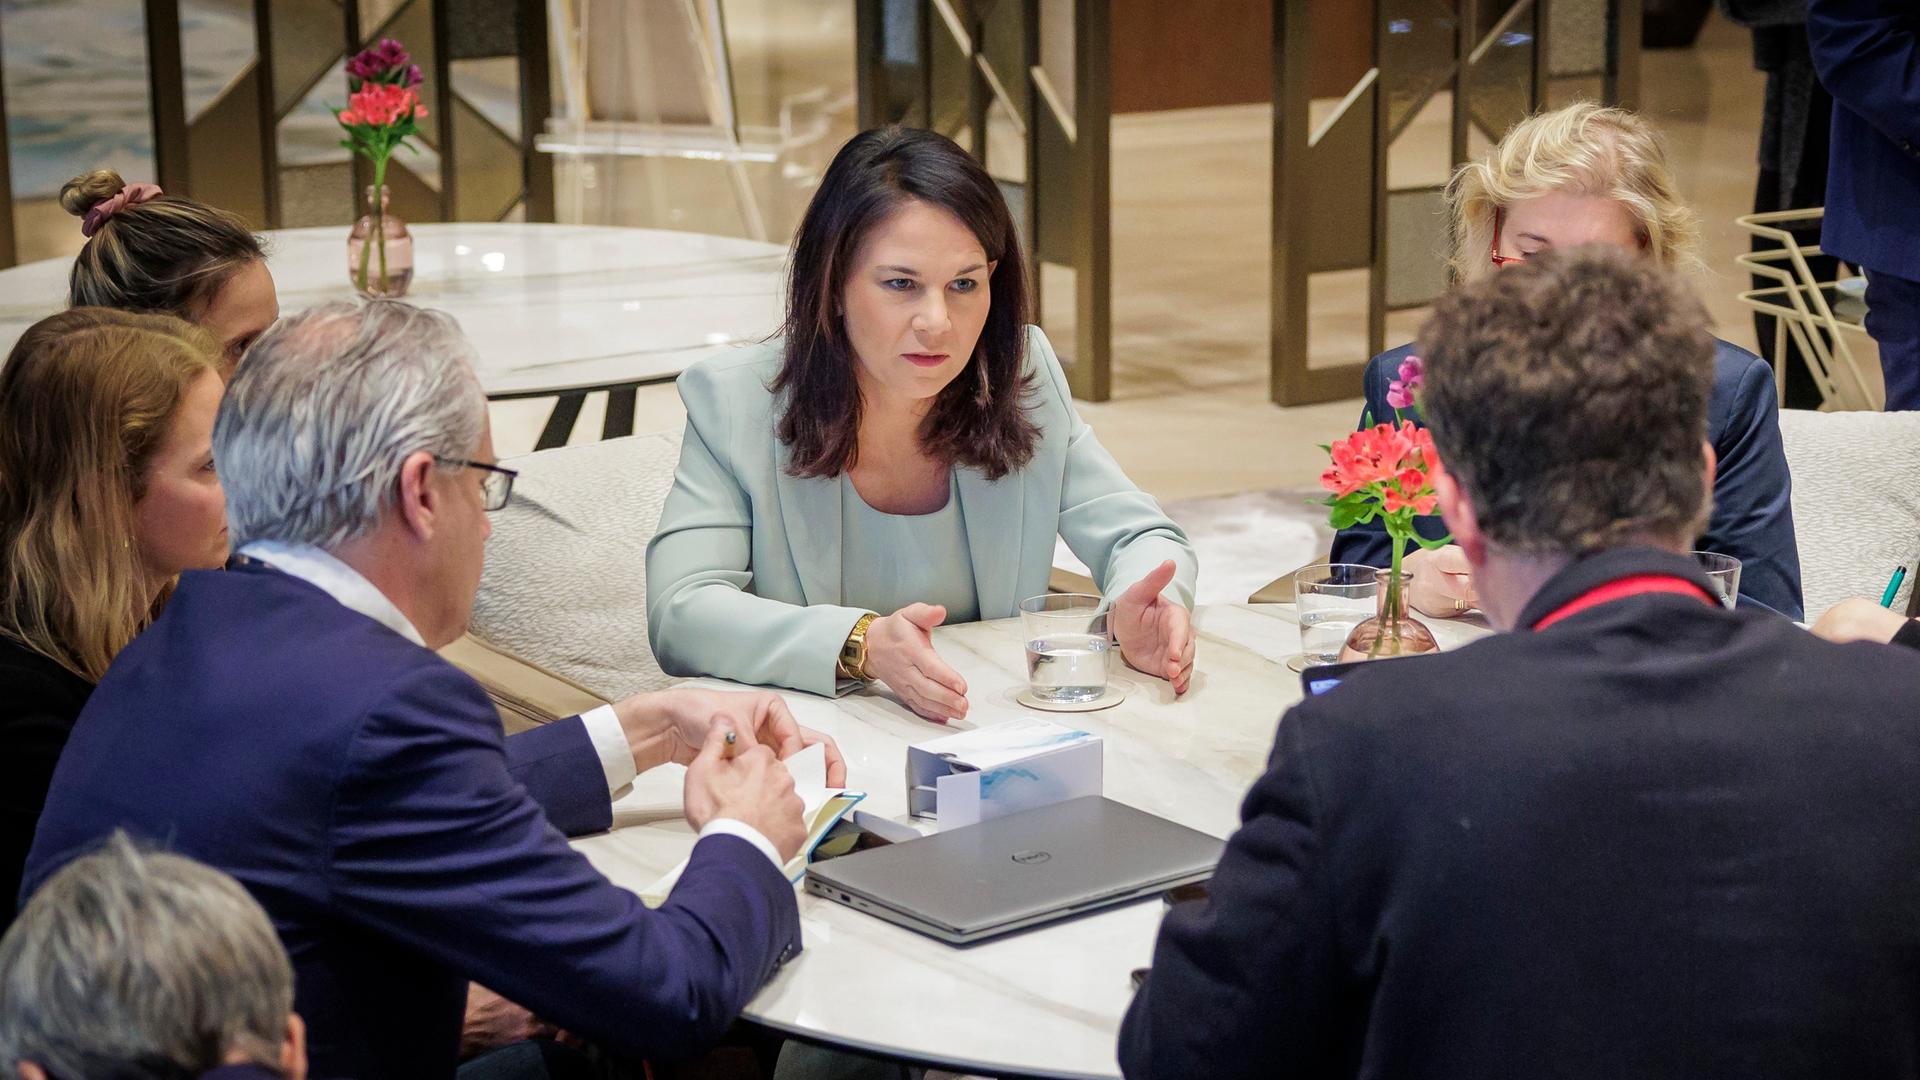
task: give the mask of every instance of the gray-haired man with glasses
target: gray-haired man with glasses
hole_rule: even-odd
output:
[[[469,981],[490,987],[558,1027],[636,1057],[674,1057],[712,1042],[800,941],[793,889],[779,868],[803,840],[799,800],[779,759],[823,738],[798,727],[778,696],[685,690],[645,695],[503,740],[495,710],[477,684],[431,652],[464,632],[482,570],[488,511],[506,503],[513,473],[497,465],[469,344],[447,316],[391,301],[325,304],[280,322],[253,346],[229,387],[214,434],[236,559],[229,571],[187,574],[154,625],[121,655],[93,695],[63,756],[26,870],[28,888],[116,827],[161,840],[240,879],[269,911],[292,958],[316,1075],[408,1079],[453,1075]],[[686,818],[701,836],[678,887],[657,912],[601,877],[561,836],[609,827],[611,794],[642,769],[672,760],[687,764]],[[826,741],[832,779],[845,773],[837,751]],[[726,733],[736,733],[741,752],[725,753]]]

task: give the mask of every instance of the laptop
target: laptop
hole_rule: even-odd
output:
[[[1018,813],[908,841],[865,850],[808,867],[807,891],[952,944],[966,945],[1210,879],[1225,844],[1221,840],[1102,797],[1090,796]]]

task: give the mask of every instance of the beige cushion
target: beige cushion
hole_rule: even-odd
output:
[[[1809,622],[1849,595],[1877,600],[1895,566],[1906,565],[1910,573],[1893,607],[1904,612],[1914,586],[1914,562],[1920,551],[1920,413],[1780,411],[1780,426],[1792,479],[1792,504],[1801,568],[1805,612]]]
[[[509,505],[490,516],[494,530],[470,628],[474,634],[513,656],[522,658],[609,699],[668,686],[675,681],[660,671],[647,638],[645,554],[674,475],[680,449],[679,433],[654,433],[548,450],[504,462],[520,472]]]
[[[487,692],[500,715],[505,732],[510,735],[569,716],[578,715],[607,702],[602,697],[554,673],[512,655],[469,633],[439,650],[440,656],[472,676]]]

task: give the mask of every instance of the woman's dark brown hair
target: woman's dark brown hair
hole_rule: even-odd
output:
[[[925,130],[890,127],[862,132],[847,143],[831,163],[798,228],[793,245],[784,327],[784,363],[771,388],[786,398],[776,431],[790,450],[789,473],[804,477],[835,477],[855,465],[862,405],[841,300],[854,258],[870,231],[913,199],[949,211],[973,232],[995,269],[991,276],[989,314],[969,363],[937,397],[924,422],[920,442],[928,454],[980,470],[994,481],[1027,464],[1040,435],[1023,404],[1034,380],[1023,372],[1030,305],[1027,274],[1014,223],[997,184],[971,156],[944,136]]]

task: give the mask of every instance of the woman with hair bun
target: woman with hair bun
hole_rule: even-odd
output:
[[[1622,109],[1581,102],[1522,120],[1483,159],[1462,165],[1447,187],[1455,247],[1451,261],[1457,278],[1471,280],[1550,249],[1599,244],[1640,252],[1662,267],[1684,271],[1698,268],[1698,218],[1679,198],[1661,137],[1644,118]],[[1778,424],[1774,373],[1764,360],[1729,342],[1717,341],[1708,435],[1715,459],[1712,515],[1696,547],[1740,560],[1740,600],[1799,619],[1802,613],[1801,578],[1790,501],[1790,479]],[[1432,551],[1414,549],[1404,563],[1412,572],[1409,604],[1431,617],[1454,617],[1477,606],[1464,556],[1451,545]],[[1410,407],[1401,371],[1417,350],[1410,344],[1373,357],[1365,372],[1366,420],[1388,422],[1399,411],[1418,423],[1417,405]],[[1378,522],[1342,530],[1333,543],[1332,560],[1386,567],[1390,558],[1388,536]],[[1438,516],[1415,519],[1420,534],[1435,539],[1447,533]]]
[[[60,193],[61,207],[82,219],[82,233],[88,238],[71,271],[69,304],[169,314],[203,327],[216,339],[224,371],[230,373],[247,346],[279,317],[277,296],[260,241],[241,219],[229,212],[185,198],[168,196],[153,184],[127,184],[117,172],[103,168],[69,180]]]
[[[11,921],[21,872],[57,761],[90,693],[117,653],[152,620],[184,570],[220,567],[228,554],[223,495],[211,458],[212,428],[224,388],[211,335],[175,317],[82,307],[52,315],[27,329],[0,370],[0,932]]]

